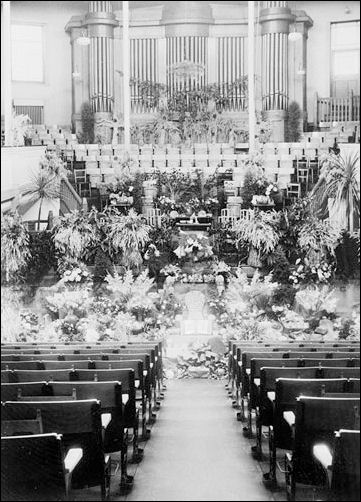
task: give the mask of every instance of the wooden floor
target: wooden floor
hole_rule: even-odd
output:
[[[119,496],[117,473],[112,477],[111,500],[124,501],[285,501],[284,475],[279,474],[280,490],[273,492],[266,489],[262,483],[262,473],[267,471],[267,459],[263,462],[257,462],[252,458],[251,450],[254,440],[246,439],[242,433],[242,424],[236,420],[231,401],[227,396],[223,381],[192,379],[167,381],[167,389],[156,423],[152,428],[151,439],[143,445],[145,449],[143,461],[137,465],[130,466],[129,473],[135,476],[133,490],[126,496]],[[73,491],[74,500],[99,500],[99,488],[89,490]],[[308,486],[305,490],[297,489],[297,500],[326,500]],[[265,453],[269,449],[265,440]]]

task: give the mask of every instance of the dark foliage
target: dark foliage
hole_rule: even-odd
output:
[[[95,123],[94,112],[89,102],[84,102],[81,107],[81,116],[82,130],[81,139],[83,143],[87,143],[89,144],[94,143],[94,125]]]
[[[106,277],[108,273],[112,274],[114,270],[114,266],[108,254],[104,252],[101,248],[98,248],[95,257],[95,261],[94,263],[95,267],[93,279],[94,284],[98,284],[104,282],[104,278]]]
[[[55,248],[51,232],[45,231],[33,232],[29,234],[29,245],[30,255],[25,272],[25,279],[27,283],[36,283],[40,282],[44,275],[52,268],[56,271],[57,264]]]
[[[335,251],[336,255],[336,274],[340,276],[343,279],[351,279],[359,276],[359,268],[358,245],[359,247],[358,241],[355,237],[351,236],[349,232],[345,231],[342,234],[342,239]]]
[[[301,131],[301,127],[302,113],[299,104],[294,101],[290,103],[288,110],[288,118],[286,128],[286,142],[296,142],[300,141]]]

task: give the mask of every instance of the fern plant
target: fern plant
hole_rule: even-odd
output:
[[[301,126],[302,112],[298,103],[294,101],[290,103],[288,110],[288,118],[286,128],[286,141],[291,142],[296,142],[300,141],[301,133]]]
[[[75,210],[62,217],[60,217],[53,229],[53,237],[56,250],[60,256],[60,261],[65,261],[69,260],[74,261],[79,261],[87,258],[90,248],[96,244],[97,240],[97,235],[96,228],[89,219],[89,215],[83,211]]]
[[[1,214],[1,268],[4,273],[6,282],[9,282],[11,278],[19,278],[18,275],[25,266],[30,256],[29,245],[29,235],[17,212],[13,214],[5,215]]]
[[[114,255],[121,254],[123,265],[129,268],[133,267],[138,268],[143,262],[141,253],[149,239],[149,233],[151,228],[146,224],[142,216],[137,214],[132,208],[127,215],[113,214],[107,224],[107,241],[109,245],[110,253]]]
[[[250,251],[255,250],[260,260],[265,259],[267,255],[273,253],[279,243],[280,235],[278,228],[280,217],[276,211],[267,212],[259,211],[251,211],[251,219],[242,219],[238,220],[234,229],[236,234],[238,246],[241,242],[248,244]]]

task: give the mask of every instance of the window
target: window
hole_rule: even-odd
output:
[[[333,97],[347,97],[350,93],[359,94],[359,73],[360,45],[359,41],[360,33],[360,25],[359,21],[352,21],[348,22],[331,23],[331,92]]]
[[[27,25],[19,25],[15,24],[11,26],[12,42],[12,80],[16,81],[39,82],[43,82],[44,78],[43,67],[43,31],[41,26]]]

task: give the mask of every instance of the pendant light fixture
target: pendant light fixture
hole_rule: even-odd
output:
[[[296,30],[296,25],[294,22],[293,26],[293,30],[288,34],[288,37],[289,41],[294,42],[299,40],[302,38],[302,34]],[[294,6],[295,18],[296,21],[296,2],[294,2]]]
[[[82,30],[81,36],[76,39],[76,43],[82,46],[86,46],[90,44],[90,39],[87,35],[85,31],[86,30]]]

